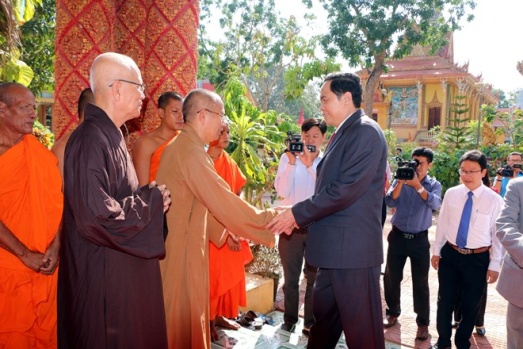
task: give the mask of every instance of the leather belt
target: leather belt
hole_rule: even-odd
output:
[[[409,240],[414,239],[428,235],[428,230],[420,231],[422,232],[414,233],[404,232],[400,230],[395,226],[393,226],[392,229],[394,232],[400,234],[404,238]]]
[[[457,246],[448,242],[449,245],[455,250],[461,254],[467,255],[472,254],[476,254],[483,253],[489,250],[490,246],[477,248],[475,249],[460,248]]]

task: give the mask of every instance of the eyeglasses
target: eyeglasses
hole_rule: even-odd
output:
[[[460,175],[471,175],[481,172],[482,170],[471,171],[467,171],[460,169],[458,171]]]
[[[146,86],[145,84],[142,84],[135,82],[123,79],[116,79],[115,82],[118,81],[129,83],[134,85],[138,86],[138,90],[142,93],[144,93]],[[114,82],[110,84],[109,87],[112,87],[114,83]]]
[[[212,110],[205,108],[203,108],[199,110],[195,113],[198,114],[203,110],[205,110],[210,113],[217,115],[222,119],[223,119],[227,120],[228,118],[226,114],[224,114],[212,111]]]

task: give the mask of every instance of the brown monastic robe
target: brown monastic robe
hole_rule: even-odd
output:
[[[89,349],[118,348],[165,348],[167,343],[159,258],[166,253],[163,238],[163,199],[159,190],[146,187],[139,188],[135,171],[122,134],[103,110],[93,105],[87,105],[85,113],[85,121],[73,132],[66,146],[64,168],[65,204],[63,226],[63,238],[60,264],[58,305],[59,321],[59,348]]]
[[[216,173],[212,160],[205,151],[204,144],[191,125],[187,124],[181,132],[166,148],[162,156],[157,176],[157,183],[166,185],[171,191],[172,205],[167,213],[168,233],[166,241],[166,257],[160,262],[162,275],[166,313],[169,348],[174,349],[184,348],[199,349],[210,349],[209,310],[209,238],[221,245],[219,241],[223,231],[223,227],[255,242],[270,245],[274,245],[274,237],[265,227],[276,214],[273,210],[262,211],[248,204],[231,191],[228,184]],[[208,212],[224,226],[217,225],[215,220],[208,219]]]

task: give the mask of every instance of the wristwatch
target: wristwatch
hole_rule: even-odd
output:
[[[426,188],[422,187],[416,191],[420,194],[421,194],[426,190],[424,189]]]

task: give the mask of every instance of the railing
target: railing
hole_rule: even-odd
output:
[[[425,142],[432,143],[436,141],[436,138],[437,132],[431,129],[432,130],[420,130],[418,131],[416,136],[415,139],[416,140],[420,142]]]

